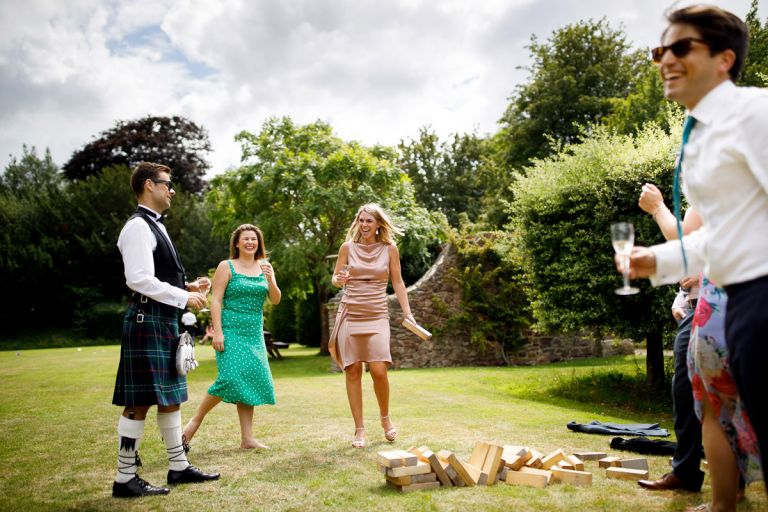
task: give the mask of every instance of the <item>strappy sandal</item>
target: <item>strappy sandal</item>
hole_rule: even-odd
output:
[[[356,449],[364,448],[366,443],[364,435],[365,427],[359,427],[355,429],[355,435],[353,439],[351,444],[353,448],[358,448]]]
[[[393,442],[396,440],[398,433],[396,427],[392,426],[389,430],[385,430],[384,435],[385,439],[389,442]],[[389,415],[380,417],[383,429],[384,427],[384,422],[389,420]]]

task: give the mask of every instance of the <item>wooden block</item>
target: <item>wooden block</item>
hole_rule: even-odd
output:
[[[522,464],[530,458],[530,453],[528,449],[524,447],[519,446],[507,445],[503,445],[502,458],[506,466],[510,467],[509,466],[509,462],[517,459],[524,458]]]
[[[486,485],[488,477],[487,473],[483,473],[481,469],[476,467],[469,463],[462,462],[463,467],[469,475],[474,485]]]
[[[584,463],[579,458],[574,455],[567,455],[567,460],[573,465],[575,470],[580,471],[584,471]]]
[[[572,470],[576,470],[575,466],[571,463],[569,461],[564,460],[560,461],[556,464],[556,465],[551,468],[553,469],[558,468]]]
[[[423,474],[399,477],[391,477],[387,476],[386,479],[396,485],[404,486],[421,483],[432,482],[437,481],[437,475],[434,473],[426,473],[428,474]]]
[[[490,444],[484,464],[482,468],[482,472],[487,474],[486,485],[490,486],[495,485],[498,477],[498,473],[502,465],[501,462],[501,457],[503,449],[501,446]]]
[[[530,449],[531,456],[528,461],[525,462],[524,466],[535,468],[540,468],[542,464],[543,454],[534,449]]]
[[[648,478],[648,471],[646,470],[633,469],[617,467],[610,467],[606,469],[606,476],[610,478],[626,480],[631,480],[635,481],[638,480]]]
[[[388,451],[382,451],[377,453],[377,462],[384,467],[393,468],[407,466],[415,466],[418,460],[418,456],[403,450],[390,450]]]
[[[477,468],[482,468],[484,464],[490,446],[488,443],[480,441],[476,443],[472,453],[469,460],[469,464]]]
[[[498,481],[504,482],[506,481],[506,477],[509,470],[510,469],[502,465],[501,469],[498,474]]]
[[[619,467],[624,468],[635,469],[648,471],[649,467],[647,459],[643,458],[635,458],[631,459],[623,459],[619,460]]]
[[[466,486],[471,486],[476,485],[460,460],[451,452],[447,450],[442,450],[438,452],[438,459],[448,463],[457,473]]]
[[[618,467],[620,458],[618,457],[611,456],[600,459],[598,462],[600,468]]]
[[[418,461],[415,466],[406,466],[395,468],[386,468],[386,475],[392,477],[410,476],[414,475],[430,473],[431,472],[431,465],[422,461]]]
[[[432,482],[420,483],[404,486],[399,486],[389,481],[386,482],[388,486],[397,490],[404,493],[422,490],[436,489],[440,487],[440,483],[436,481]]]
[[[524,472],[523,470],[519,471],[510,471],[507,472],[506,483],[510,485],[518,485],[539,488],[543,488],[547,486],[549,482],[549,480],[546,475],[542,474]]]
[[[425,461],[429,463],[434,473],[436,473],[439,480],[443,486],[452,487],[454,484],[441,465],[437,455],[426,446],[422,446],[418,448],[412,448],[408,451],[417,455],[421,461]]]
[[[579,451],[574,453],[575,456],[584,461],[589,460],[599,460],[604,458],[608,456],[607,453],[601,452],[595,452]]]
[[[551,471],[524,466],[524,467],[519,470],[520,473],[535,474],[546,476],[548,484],[551,478]]]
[[[588,487],[592,485],[592,474],[588,472],[583,471],[569,470],[555,467],[552,471],[552,478],[558,481],[576,486],[583,486]]]
[[[562,449],[558,449],[548,455],[542,459],[541,464],[541,469],[549,469],[554,466],[559,462],[566,459],[566,456]]]

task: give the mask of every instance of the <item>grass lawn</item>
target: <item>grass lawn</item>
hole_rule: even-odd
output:
[[[387,488],[375,465],[375,452],[393,447],[384,441],[370,379],[365,376],[365,410],[370,446],[358,451],[348,445],[354,430],[346,400],[343,375],[328,373],[328,358],[316,356],[316,349],[297,347],[284,351],[285,360],[272,362],[278,406],[256,408],[254,433],[271,448],[263,453],[239,449],[239,428],[235,406],[222,404],[211,413],[194,440],[190,460],[201,468],[222,472],[221,481],[173,488],[169,496],[127,500],[112,499],[110,492],[116,465],[118,407],[110,405],[119,353],[118,345],[0,352],[0,510],[182,510],[187,511],[286,510],[433,510],[640,511],[682,510],[686,505],[697,505],[712,496],[707,480],[703,495],[647,492],[632,482],[608,480],[594,462],[586,465],[593,474],[593,487],[581,488],[556,483],[543,490],[502,485],[400,494]],[[531,446],[546,454],[555,449],[609,451],[610,437],[573,433],[564,426],[570,421],[657,422],[672,430],[670,413],[640,413],[621,407],[580,403],[563,398],[557,391],[575,377],[616,370],[632,374],[645,363],[629,356],[525,368],[472,368],[401,370],[391,372],[392,416],[401,433],[394,447],[406,449],[412,445],[427,445],[435,451],[448,448],[466,461],[476,440]],[[144,466],[139,473],[152,483],[164,485],[167,463],[152,409],[140,451]],[[190,375],[190,401],[182,406],[183,421],[187,422],[216,373],[212,348],[206,346],[196,349],[202,366]],[[739,511],[768,510],[762,484],[750,487]],[[667,457],[649,457],[652,477],[658,477],[669,469]]]

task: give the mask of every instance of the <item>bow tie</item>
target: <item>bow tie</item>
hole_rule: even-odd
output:
[[[166,217],[166,215],[161,215],[156,219],[155,219],[157,223],[164,223],[164,221]]]

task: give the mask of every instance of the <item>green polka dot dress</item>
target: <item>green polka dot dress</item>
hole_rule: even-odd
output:
[[[224,352],[216,352],[218,374],[217,379],[208,390],[209,395],[220,397],[226,403],[241,403],[254,406],[268,404],[275,404],[274,387],[263,334],[263,305],[268,293],[268,286],[264,275],[250,276],[236,273],[231,261],[228,261],[232,275],[224,294],[222,312],[222,329],[224,336]]]

